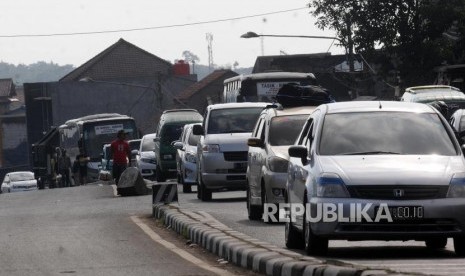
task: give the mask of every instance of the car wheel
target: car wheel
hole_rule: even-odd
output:
[[[181,177],[181,181],[183,189],[183,193],[191,193],[192,191],[192,185],[190,184],[186,184],[184,181],[182,176],[179,177]]]
[[[308,255],[317,255],[322,256],[327,254],[328,248],[328,239],[313,234],[311,230],[311,226],[309,221],[307,221],[306,217],[306,213],[305,213],[303,218],[304,222],[304,232],[304,238],[305,250]]]
[[[285,244],[287,248],[292,249],[303,249],[304,247],[304,240],[302,234],[295,229],[292,223],[290,220],[285,223]]]
[[[212,198],[212,191],[207,189],[204,184],[200,173],[199,175],[198,193],[198,196],[201,201],[210,201]]]
[[[465,236],[460,236],[458,237],[454,237],[454,245],[455,253],[460,257],[465,257]]]
[[[262,211],[261,206],[252,205],[251,202],[251,195],[249,187],[247,190],[247,206],[248,216],[249,220],[259,220],[261,219],[263,214],[263,209]]]
[[[164,174],[158,164],[156,167],[156,181],[159,182],[165,182],[166,180],[166,178]]]
[[[425,243],[427,247],[427,248],[432,249],[442,249],[446,247],[447,243],[447,238],[432,238],[426,240]]]

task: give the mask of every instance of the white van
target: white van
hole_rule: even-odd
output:
[[[221,189],[240,190],[245,190],[247,186],[246,177],[248,154],[248,149],[247,140],[251,135],[259,115],[269,103],[229,103],[225,104],[208,105],[202,126],[197,124],[193,128],[193,135],[202,135],[198,144],[197,156],[198,186],[198,197],[203,201],[211,200],[212,196],[212,191]]]

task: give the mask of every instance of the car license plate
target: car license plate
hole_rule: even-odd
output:
[[[424,217],[424,207],[422,206],[388,206],[388,209],[390,213],[393,220],[400,220],[419,219],[423,219]],[[378,211],[379,207],[375,207],[375,215]]]

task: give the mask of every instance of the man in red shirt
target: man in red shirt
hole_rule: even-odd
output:
[[[111,143],[111,150],[113,158],[113,169],[112,167],[113,178],[115,179],[115,183],[118,184],[119,179],[121,175],[128,165],[128,162],[131,158],[131,152],[130,147],[126,139],[126,133],[123,129],[117,132],[117,139]]]

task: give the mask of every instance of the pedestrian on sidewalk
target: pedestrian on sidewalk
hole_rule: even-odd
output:
[[[117,134],[117,139],[111,143],[111,152],[113,159],[112,175],[117,185],[121,175],[127,167],[130,159],[131,161],[131,152],[130,147],[126,139],[126,134],[127,134],[124,130],[120,130]]]

